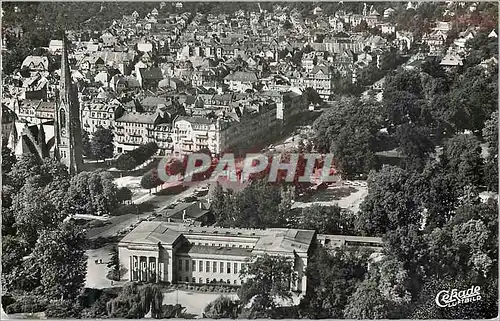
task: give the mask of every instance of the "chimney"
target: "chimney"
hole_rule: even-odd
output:
[[[203,209],[202,202],[199,202],[199,208],[202,209]]]

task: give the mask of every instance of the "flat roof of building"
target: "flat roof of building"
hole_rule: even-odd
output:
[[[236,256],[248,257],[252,256],[252,249],[250,248],[224,247],[210,246],[187,244],[177,250],[176,253],[183,254],[202,254],[215,255]]]
[[[170,245],[174,243],[181,234],[176,230],[167,225],[162,222],[152,221],[143,221],[120,241],[120,243],[124,243],[155,244],[161,243],[163,245]]]

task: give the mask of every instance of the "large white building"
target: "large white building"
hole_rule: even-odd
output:
[[[152,222],[144,221],[118,243],[120,263],[129,270],[122,278],[130,281],[163,282],[178,283],[182,282],[199,284],[214,283],[241,285],[240,272],[243,266],[253,261],[256,257],[266,254],[273,256],[281,255],[290,258],[296,278],[296,282],[290,286],[292,290],[305,293],[307,284],[305,272],[308,260],[310,246],[315,240],[315,232],[311,230],[285,229],[276,228],[263,230],[259,229],[249,229],[210,227],[198,227],[162,222]]]

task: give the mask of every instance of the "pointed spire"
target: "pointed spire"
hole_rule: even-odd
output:
[[[66,33],[64,32],[63,31],[62,47],[61,68],[61,72],[60,87],[61,97],[69,97],[69,92],[71,84],[71,72],[70,70],[68,57]]]

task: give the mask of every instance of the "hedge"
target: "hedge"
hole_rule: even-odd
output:
[[[24,313],[39,312],[43,311],[48,307],[49,301],[41,296],[31,295],[25,295],[15,299],[15,302],[9,305],[5,309],[5,313],[9,314],[20,313]]]

